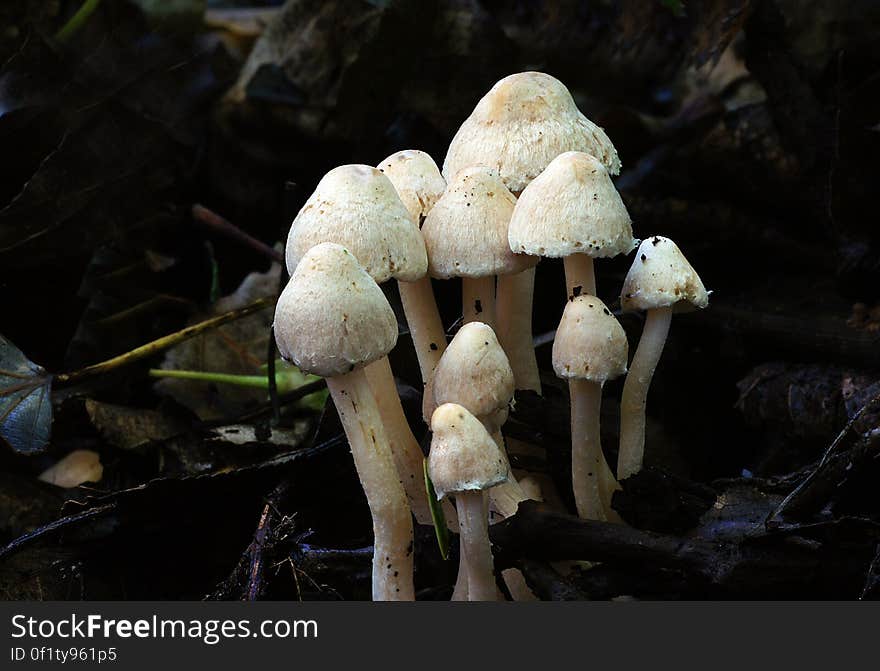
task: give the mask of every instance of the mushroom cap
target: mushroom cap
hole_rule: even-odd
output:
[[[514,395],[514,376],[507,357],[491,327],[481,322],[471,322],[461,327],[444,352],[434,371],[433,382],[434,399],[438,405],[449,402],[459,403],[478,418],[495,421],[498,412],[507,408]]]
[[[612,174],[619,174],[620,162],[616,150],[604,131],[584,116],[578,109],[568,89],[555,77],[539,72],[521,72],[499,80],[478,103],[472,113],[463,123],[452,140],[443,165],[443,175],[447,180],[465,166],[483,165],[495,168],[511,191],[520,192],[559,154],[572,150],[585,151],[599,158]]]
[[[306,372],[326,377],[341,375],[385,356],[395,345],[397,338],[397,322],[393,311],[381,289],[350,252],[340,245],[332,243],[322,243],[309,250],[298,264],[289,282],[277,301],[274,323],[275,338],[281,356]]]
[[[325,242],[334,242],[347,248],[378,284],[393,277],[405,281],[413,281],[425,276],[427,269],[427,257],[424,244],[416,224],[398,195],[391,181],[379,170],[370,166],[353,164],[336,167],[324,176],[293,221],[288,237],[286,249],[286,263],[291,275],[307,251],[316,245]]]
[[[518,273],[534,265],[538,260],[525,255],[512,253],[508,240],[508,229],[516,200],[495,171],[482,166],[464,168],[453,177],[446,190],[425,218],[422,231],[429,258],[429,274],[435,278],[466,277],[473,278]]]
[[[625,332],[619,322],[601,300],[594,296],[582,294],[573,298],[567,303],[555,337],[552,352],[553,367],[558,377],[566,379],[583,379],[602,384],[627,372],[628,344]]]
[[[478,419],[463,406],[453,403],[445,403],[436,409],[431,417],[432,440],[428,460],[428,471],[438,497],[442,498],[449,493],[488,489],[509,479],[507,463],[498,446]]]
[[[391,155],[379,164],[378,169],[389,178],[414,221],[419,222],[425,217],[442,195],[446,187],[446,183],[433,159],[425,152],[418,150],[402,150]]]
[[[563,257],[582,252],[594,258],[612,257],[622,253],[629,253],[638,242],[634,240],[630,217],[603,164],[590,154],[571,151],[557,156],[538,177],[525,188],[516,204],[509,228],[509,244],[512,250],[538,256]]]
[[[643,241],[639,247],[634,261],[625,279],[621,295],[621,303],[624,310],[647,310],[664,307],[673,307],[677,311],[686,311],[698,308],[705,308],[708,304],[709,294],[698,275],[676,244],[670,239],[660,236],[654,236]]]

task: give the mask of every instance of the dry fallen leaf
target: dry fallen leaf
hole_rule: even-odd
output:
[[[274,310],[270,307],[251,316],[223,326],[168,350],[160,368],[170,370],[184,370],[249,375],[261,374],[261,365],[266,361],[269,335]],[[193,411],[203,420],[216,420],[233,416],[248,407],[266,400],[266,390],[180,379],[164,379],[156,383],[155,389]],[[277,296],[281,267],[274,263],[266,273],[249,273],[235,292],[219,299],[213,306],[211,316],[243,307],[262,297]],[[196,321],[205,317],[197,316]]]
[[[187,427],[167,414],[153,410],[134,408],[99,402],[90,399],[85,401],[85,408],[92,423],[108,443],[123,449],[134,449],[156,441],[161,441],[184,431]]]

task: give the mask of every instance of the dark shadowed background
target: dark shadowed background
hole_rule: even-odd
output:
[[[743,546],[743,538],[805,477],[848,420],[880,391],[880,234],[876,210],[880,168],[880,4],[866,0],[625,0],[504,2],[493,0],[292,0],[288,2],[104,0],[71,24],[82,1],[25,1],[0,6],[0,331],[32,361],[51,371],[71,370],[129,350],[218,309],[217,298],[238,292],[226,309],[278,289],[277,270],[255,294],[241,283],[249,273],[270,270],[265,256],[194,221],[191,206],[199,202],[269,245],[282,241],[298,208],[327,170],[341,163],[375,164],[396,150],[418,147],[441,163],[451,137],[481,96],[501,77],[522,70],[542,70],[564,81],[584,114],[607,130],[624,164],[617,182],[639,238],[661,233],[676,240],[713,293],[709,310],[676,318],[649,397],[649,473],[626,489],[619,504],[635,527]],[[12,598],[248,598],[363,598],[368,591],[369,518],[333,417],[317,423],[314,407],[289,410],[282,439],[265,418],[265,393],[228,396],[224,387],[156,387],[146,370],[160,365],[253,373],[265,359],[269,313],[199,350],[155,357],[56,397],[53,437],[45,452],[24,454],[0,443],[0,544],[25,539],[0,555],[0,595]],[[829,478],[825,489],[787,518],[787,533],[816,552],[805,572],[781,581],[786,564],[719,579],[648,571],[628,556],[563,579],[532,549],[513,557],[547,596],[758,597],[850,598],[877,590],[873,568],[880,511],[873,484],[880,475],[871,441],[879,411],[869,405],[854,428],[857,470]],[[519,432],[563,452],[545,468],[564,481],[567,410],[563,387],[549,382],[548,401],[522,400]],[[61,489],[35,481],[36,474],[75,448],[100,453],[105,477],[86,488]],[[562,264],[546,260],[537,268],[535,334],[553,331],[564,303]],[[426,532],[417,577],[424,598],[445,598],[455,569],[440,560]],[[615,309],[629,258],[597,264],[599,295]],[[606,450],[613,457],[619,382],[606,386]],[[457,320],[459,294],[454,284],[434,284],[447,327]],[[402,381],[419,388],[418,372],[403,347],[394,362]],[[641,316],[621,315],[634,351]],[[228,427],[255,429],[253,439],[233,440]],[[549,345],[543,345],[538,360],[550,378]],[[61,530],[25,536],[59,519]],[[733,508],[711,518],[725,499]],[[249,579],[257,556],[260,581]]]

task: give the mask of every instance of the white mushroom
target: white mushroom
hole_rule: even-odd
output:
[[[607,380],[618,377],[626,372],[628,347],[625,331],[608,309],[596,296],[580,295],[571,299],[567,304],[557,331],[552,354],[554,369],[558,377],[569,380],[571,412],[572,457],[571,464],[573,492],[579,516],[586,519],[617,521],[617,517],[610,505],[610,499],[617,484],[602,452],[600,436],[600,414],[602,387]]]
[[[324,242],[333,242],[345,246],[378,284],[395,277],[401,285],[424,278],[427,271],[427,258],[424,243],[416,223],[404,205],[390,180],[379,170],[370,166],[353,164],[334,168],[323,177],[294,220],[287,240],[286,255],[288,270],[294,272],[303,256],[312,246]],[[424,455],[408,424],[401,405],[392,371],[387,358],[383,356],[367,367],[366,374],[374,390],[397,467],[407,493],[413,513],[420,524],[431,524],[431,518],[424,492],[422,471]]]
[[[495,171],[479,166],[461,169],[450,181],[445,192],[426,217],[422,229],[429,257],[429,271],[432,276],[441,279],[462,277],[462,305],[464,322],[481,321],[493,326],[495,311],[495,276],[516,273],[537,262],[528,256],[513,254],[508,243],[508,227],[516,200]]]
[[[491,548],[488,536],[488,515],[484,504],[485,490],[503,483],[508,477],[507,463],[500,450],[481,422],[459,404],[446,403],[439,406],[433,414],[431,425],[433,435],[428,462],[429,473],[439,498],[449,494],[455,495],[460,531],[462,563],[459,570],[465,569],[467,574],[467,593],[469,601],[494,601],[497,597]]]
[[[593,156],[582,152],[567,152],[556,157],[538,177],[529,184],[520,196],[511,221],[509,232],[510,247],[515,251],[538,256],[564,258],[568,297],[583,294],[596,295],[596,285],[592,259],[628,254],[635,246],[630,217],[603,164]]]
[[[649,387],[667,338],[673,312],[704,308],[708,305],[709,294],[696,272],[673,241],[662,236],[655,236],[642,242],[624,282],[620,301],[624,310],[647,310],[644,328],[625,383],[621,403],[621,422],[617,477],[622,480],[638,472],[642,467],[645,445],[646,400]]]
[[[357,470],[373,517],[374,545],[372,594],[374,600],[414,600],[412,545],[413,541],[412,520],[406,494],[399,479],[376,400],[363,367],[385,356],[395,346],[397,335],[396,318],[382,291],[349,251],[337,244],[325,243],[313,247],[299,260],[289,283],[280,296],[276,307],[274,329],[279,353],[304,371],[325,377],[348,439]]]

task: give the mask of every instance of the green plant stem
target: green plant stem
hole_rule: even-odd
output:
[[[228,323],[245,317],[260,311],[273,304],[274,299],[268,298],[262,298],[242,308],[225,313],[204,321],[196,323],[181,330],[164,336],[116,357],[69,373],[61,373],[55,376],[55,381],[59,384],[69,384],[94,375],[103,374],[150,356],[203,333]],[[265,382],[266,378],[260,377]]]
[[[161,369],[151,369],[148,373],[150,377],[159,378],[170,378],[194,380],[208,382],[212,382],[257,388],[268,390],[269,386],[268,376],[233,374],[214,372]]]
[[[63,43],[67,41],[77,32],[100,5],[101,0],[85,0],[78,10],[74,14],[55,34],[56,41]]]

